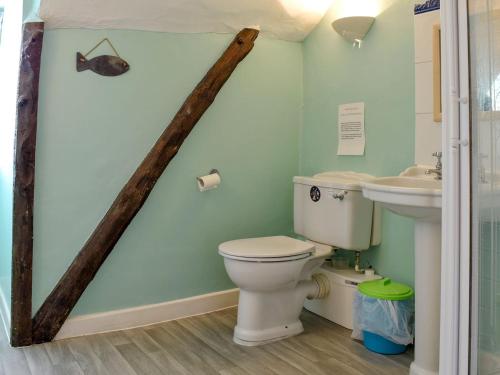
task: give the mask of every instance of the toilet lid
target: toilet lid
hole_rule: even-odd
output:
[[[315,246],[314,244],[284,236],[272,236],[270,237],[266,237],[242,239],[225,242],[219,245],[219,253],[222,255],[226,255],[234,257],[249,258],[277,258],[292,257],[309,254],[314,252]]]

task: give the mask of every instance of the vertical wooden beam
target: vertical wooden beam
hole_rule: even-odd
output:
[[[35,157],[40,63],[44,29],[44,22],[24,23],[21,50],[20,69],[17,104],[17,116],[15,134],[14,183],[13,190],[13,237],[12,260],[11,321],[11,346],[17,346],[32,345],[32,271],[33,245],[33,213],[34,191]]]
[[[239,63],[251,50],[259,31],[251,29],[242,29],[222,55],[194,89],[148,154],[121,191],[105,215],[70,266],[36,314],[33,321],[33,343],[50,342],[59,330],[81,295],[93,278],[129,224],[145,202],[157,181],[169,163],[174,158],[185,139],[201,117],[211,104],[222,87]]]

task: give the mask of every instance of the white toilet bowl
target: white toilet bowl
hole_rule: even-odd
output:
[[[219,253],[223,256],[226,270],[230,278],[240,289],[237,324],[234,331],[234,341],[240,345],[255,346],[301,333],[303,329],[299,316],[306,297],[312,298],[324,296],[326,284],[322,284],[322,280],[312,277],[313,272],[320,267],[326,257],[331,254],[332,247],[298,240],[284,236],[244,239],[226,242],[219,246]]]

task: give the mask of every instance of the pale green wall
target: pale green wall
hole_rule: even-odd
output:
[[[292,176],[298,172],[298,134],[301,121],[302,89],[302,44],[271,40],[259,37],[253,50],[236,70],[162,176],[142,209],[133,221],[75,308],[74,314],[89,313],[176,299],[231,288],[217,246],[222,241],[250,236],[289,234],[292,227]],[[189,35],[126,31],[56,30],[45,33],[42,61],[38,125],[34,236],[34,312],[38,308],[77,253],[115,197],[189,93],[233,38],[229,35]],[[129,73],[113,78],[102,77],[90,72],[76,73],[75,56],[77,51],[85,52],[104,37],[108,37],[131,66]],[[203,193],[197,192],[195,176],[207,173],[211,168],[219,168],[223,180],[219,189]]]
[[[5,308],[10,311],[11,281],[12,251],[12,236],[13,192],[13,163],[12,156],[14,147],[13,143],[14,139],[13,135],[13,124],[2,123],[5,125],[0,127],[0,148],[1,146],[0,157],[2,159],[0,163],[0,294],[0,304],[4,304]]]
[[[5,304],[6,308],[10,311],[10,295],[12,255],[12,236],[13,192],[13,161],[14,139],[14,122],[13,117],[6,119],[3,113],[0,116],[2,124],[0,127],[0,304]],[[4,101],[2,107],[6,106],[14,103]],[[2,88],[0,91],[2,98],[6,94]],[[1,71],[0,77],[6,73]],[[5,68],[1,64],[0,68]],[[0,313],[2,310],[0,306]]]
[[[10,311],[10,297],[12,254],[12,212],[13,196],[12,192],[13,180],[12,169],[13,167],[11,159],[0,167],[0,285],[3,301],[0,299],[0,303],[4,303]],[[7,149],[13,151],[13,138],[10,129],[5,129],[9,131],[0,130],[0,137],[5,137],[6,141],[1,142],[2,146],[6,145]]]
[[[41,20],[38,15],[38,11],[40,6],[40,0],[22,0],[23,4],[23,18],[24,22],[36,22],[41,21]]]
[[[397,174],[414,162],[414,75],[413,2],[399,1],[385,1],[387,7],[379,15],[360,49],[354,48],[334,31],[330,25],[333,17],[332,10],[325,17],[319,26],[311,33],[303,44],[304,66],[304,119],[300,147],[300,174],[308,175],[327,170],[352,170],[381,176]],[[413,285],[413,226],[411,220],[385,212],[383,218],[383,240],[382,245],[369,251],[364,259],[371,261],[377,270],[383,274]],[[336,156],[337,142],[337,114],[338,104],[365,101],[366,152],[364,156]]]
[[[6,3],[0,45],[0,169],[0,313],[5,312],[4,319],[9,326],[10,320],[11,278],[12,252],[13,178],[14,138],[18,79],[22,23],[23,2],[12,1]]]
[[[74,315],[166,301],[231,288],[216,246],[222,241],[235,238],[292,233],[292,176],[299,173],[307,175],[326,170],[354,170],[380,175],[393,175],[413,163],[414,145],[413,17],[411,4],[397,0],[381,13],[361,49],[354,49],[330,28],[330,13],[302,45],[259,37],[251,54],[242,62],[161,178],[145,205],[131,224],[75,308]],[[45,33],[41,78],[35,202],[34,311],[38,308],[79,250],[116,195],[190,91],[227,45],[232,36],[208,34],[168,34],[128,31],[56,30]],[[384,213],[383,244],[365,255],[382,274],[413,284],[413,227],[410,220]],[[364,157],[336,157],[337,133],[337,105],[353,101],[364,101],[366,105],[367,148]],[[108,79],[89,72],[75,73],[75,51],[85,52],[106,35],[111,39],[120,53],[131,64],[131,70],[123,76]],[[215,167],[221,171],[223,182],[219,189],[203,193],[197,192],[194,177]]]

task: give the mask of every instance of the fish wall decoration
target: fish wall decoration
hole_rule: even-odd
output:
[[[123,59],[119,55],[115,48],[107,38],[105,38],[84,55],[78,51],[76,55],[76,70],[79,72],[90,70],[97,74],[105,76],[117,76],[127,72],[130,68],[129,64]],[[104,42],[107,42],[111,47],[116,55],[117,56],[107,55],[102,55],[89,59],[86,57]]]

